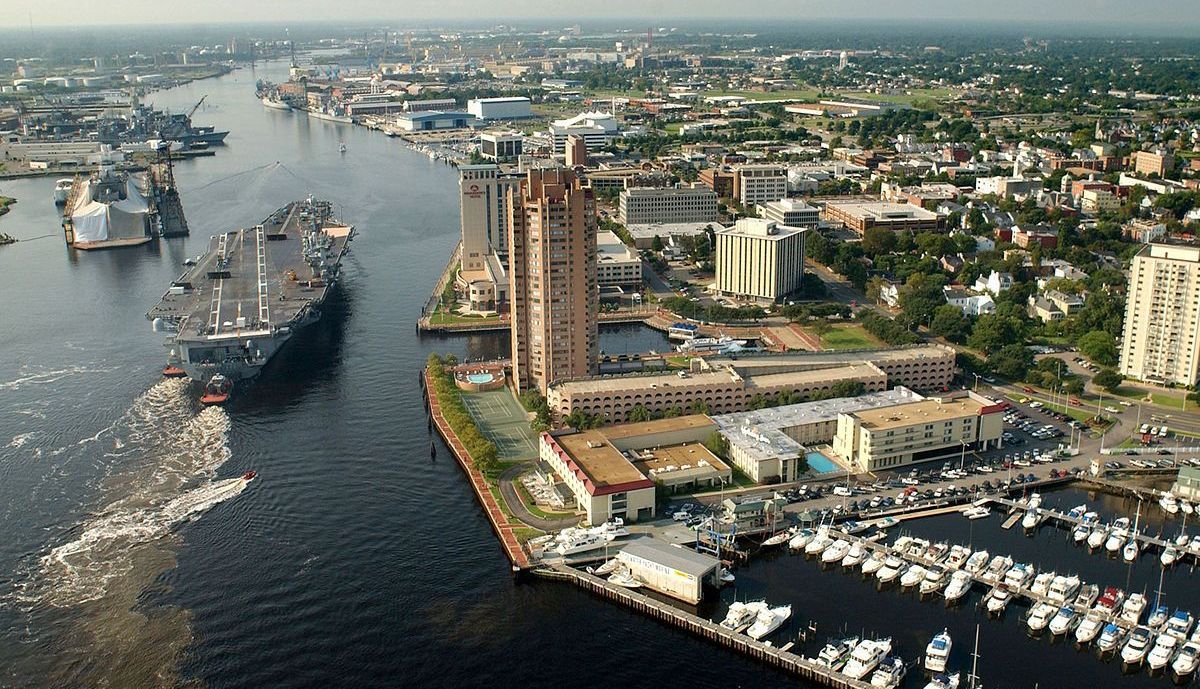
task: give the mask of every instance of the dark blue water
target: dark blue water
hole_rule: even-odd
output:
[[[90,254],[66,250],[51,201],[52,178],[4,182],[0,191],[20,199],[0,229],[28,241],[0,249],[0,627],[0,686],[429,687],[566,685],[609,689],[614,686],[777,687],[795,680],[557,583],[516,583],[458,467],[443,448],[432,462],[416,376],[430,351],[489,357],[507,350],[504,335],[418,338],[413,325],[459,231],[455,172],[375,133],[263,109],[252,93],[255,78],[283,78],[280,64],[155,94],[151,100],[179,111],[209,94],[195,119],[232,130],[216,157],[182,163],[176,168],[193,236],[136,249]],[[188,257],[201,252],[210,234],[256,222],[278,206],[311,192],[330,199],[361,232],[345,265],[343,289],[326,307],[324,320],[292,340],[258,381],[226,410],[200,411],[182,384],[159,381],[165,350],[143,316]],[[897,636],[903,655],[915,659],[928,637],[949,623],[956,638],[955,663],[962,665],[977,615],[967,608],[952,612],[872,587],[795,558],[777,558],[739,571],[738,595],[760,594],[795,604],[797,621],[816,620],[823,634],[843,626]],[[1026,639],[1012,617],[1003,623],[984,622],[981,673],[992,687],[1115,685],[1119,674],[1086,655]],[[912,526],[946,538],[995,538],[991,550],[1071,559],[1054,567],[1121,584],[1125,567],[1073,552],[1050,530],[1034,540],[949,517]],[[212,490],[250,468],[260,477],[240,494],[215,499],[206,513],[179,515],[172,500]],[[602,348],[614,354],[667,348],[662,336],[638,327],[602,328]],[[1191,604],[1190,579],[1176,571],[1167,580],[1171,604]],[[1154,574],[1150,559],[1136,566],[1132,585],[1140,589]]]

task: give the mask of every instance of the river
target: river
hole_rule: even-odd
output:
[[[51,195],[52,177],[4,182],[0,191],[19,200],[0,228],[24,241],[0,249],[0,646],[0,686],[415,687],[621,686],[776,687],[793,679],[557,583],[516,583],[464,477],[443,446],[433,461],[416,377],[430,351],[493,357],[507,347],[503,335],[417,337],[414,322],[458,235],[457,172],[375,132],[264,109],[253,94],[255,78],[284,79],[286,66],[275,63],[153,94],[149,100],[180,112],[208,94],[194,119],[232,131],[217,156],[178,163],[177,174],[192,235],[127,250],[87,253],[65,249]],[[285,202],[311,193],[328,199],[360,232],[344,265],[342,288],[324,309],[325,319],[293,339],[257,382],[225,409],[200,410],[186,384],[159,378],[166,351],[143,315],[212,233],[255,223]],[[904,656],[919,656],[918,643],[945,625],[936,608],[850,584],[797,559],[778,559],[747,568],[737,591],[790,599],[799,620],[905,636]],[[1009,643],[1020,631],[984,623],[990,634],[980,669],[989,686],[1065,685],[1062,674],[1086,667],[1085,677],[1106,683],[1117,675],[1083,654],[1055,656],[1053,678],[1033,673],[1047,649]],[[662,336],[634,325],[602,329],[602,349],[616,353],[664,348]],[[259,477],[238,494],[222,482],[253,468]],[[958,635],[954,661],[961,664],[968,640]]]

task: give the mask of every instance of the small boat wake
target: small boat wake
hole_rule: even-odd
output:
[[[74,606],[104,598],[112,591],[138,590],[172,564],[174,558],[150,557],[148,549],[157,549],[176,527],[195,519],[213,507],[240,494],[254,477],[253,471],[239,478],[214,480],[215,473],[231,456],[228,444],[229,419],[223,408],[211,407],[196,412],[186,380],[162,380],[139,397],[118,421],[82,443],[89,444],[111,435],[111,447],[120,451],[105,456],[119,458],[121,466],[102,483],[108,503],[69,531],[66,539],[31,563],[29,580],[16,595],[27,603],[59,607]]]

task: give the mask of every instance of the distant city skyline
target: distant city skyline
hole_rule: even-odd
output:
[[[316,21],[358,22],[372,19],[394,23],[444,20],[584,22],[588,21],[653,20],[716,19],[732,17],[748,22],[753,19],[733,11],[728,3],[715,0],[613,0],[600,4],[570,4],[540,0],[510,0],[502,6],[479,0],[409,0],[402,5],[371,0],[345,0],[335,3],[313,0],[291,0],[285,3],[250,0],[214,0],[203,3],[180,3],[158,0],[110,0],[102,4],[68,5],[32,0],[8,0],[8,10],[0,15],[0,28],[107,25]],[[1161,25],[1182,29],[1200,25],[1200,4],[1193,0],[1147,0],[1138,4],[1136,16],[1130,17],[1130,5],[1122,0],[1013,0],[981,6],[953,0],[764,0],[754,3],[755,16],[765,21],[812,19],[935,20],[948,21],[1076,22],[1088,25],[1111,22],[1115,27]]]

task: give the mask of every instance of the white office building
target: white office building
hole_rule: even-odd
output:
[[[788,190],[788,169],[780,165],[757,164],[755,165],[741,165],[735,169],[735,195],[744,208],[748,208],[752,206],[786,198]]]
[[[784,226],[772,221],[755,218],[740,219],[732,228],[721,229],[716,232],[716,289],[722,294],[753,299],[759,301],[776,301],[799,289],[803,269],[805,236],[808,229]]]
[[[563,153],[569,136],[573,134],[582,137],[589,151],[597,151],[607,146],[610,140],[618,136],[620,129],[619,124],[612,114],[601,112],[585,112],[571,118],[553,121],[549,127],[549,132],[555,153]]]
[[[816,207],[798,199],[782,199],[759,204],[759,215],[763,218],[786,226],[816,229],[820,226],[820,210]]]
[[[467,112],[482,120],[497,120],[522,119],[532,117],[531,102],[528,97],[494,97],[472,99],[467,102]]]
[[[662,188],[642,187],[625,189],[620,193],[617,219],[622,225],[641,224],[696,222],[715,222],[718,217],[718,198],[715,192],[702,184],[689,187],[673,188]]]
[[[642,261],[640,255],[621,241],[614,233],[607,231],[597,231],[597,258],[596,262],[597,282],[600,287],[616,286],[638,288],[642,283]]]

